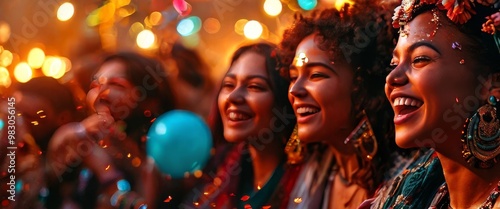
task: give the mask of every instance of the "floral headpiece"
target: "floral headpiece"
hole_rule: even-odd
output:
[[[393,28],[399,28],[405,25],[410,21],[423,10],[434,8],[447,11],[447,17],[453,22],[457,24],[464,24],[471,19],[472,15],[476,15],[475,7],[476,2],[485,6],[491,6],[499,0],[403,0],[400,6],[395,8],[395,12],[393,18]],[[491,33],[495,31],[487,31]]]

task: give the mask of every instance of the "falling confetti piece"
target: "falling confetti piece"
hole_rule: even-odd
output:
[[[302,198],[300,197],[298,197],[294,199],[294,201],[297,205],[298,204],[302,202]]]
[[[166,202],[167,203],[171,201],[173,199],[171,198],[173,197],[169,196],[162,202]]]
[[[242,199],[240,200],[245,201],[249,200],[250,196],[246,195],[245,195],[240,198]]]
[[[455,49],[462,50],[462,46],[457,42],[453,42],[452,44],[452,48]]]
[[[111,165],[107,165],[107,167],[105,169],[106,171],[109,170],[110,166]]]
[[[466,62],[465,61],[464,59],[461,59],[459,63],[462,65]]]
[[[262,209],[270,209],[272,207],[269,205],[265,205],[267,206],[262,206]]]

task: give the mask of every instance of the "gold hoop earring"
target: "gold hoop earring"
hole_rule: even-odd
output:
[[[287,159],[288,164],[297,164],[302,163],[305,157],[305,148],[304,144],[302,144],[298,136],[298,127],[296,124],[291,135],[286,145],[285,149],[285,153],[286,153],[288,158]]]
[[[358,154],[360,154],[361,158],[369,163],[373,159],[376,154],[378,150],[378,144],[371,125],[369,121],[365,111],[363,109],[360,123],[358,125],[350,135],[346,139],[344,142],[345,144],[349,143],[353,144]]]

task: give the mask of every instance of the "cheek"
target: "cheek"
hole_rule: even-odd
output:
[[[221,92],[221,94],[220,92],[217,98],[217,103],[219,110],[221,114],[224,112],[224,107],[226,102],[226,98],[227,98],[225,94]]]

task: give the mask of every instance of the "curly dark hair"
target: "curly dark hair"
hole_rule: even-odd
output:
[[[394,141],[394,127],[393,120],[394,114],[384,92],[385,78],[389,72],[388,68],[395,43],[394,31],[390,26],[391,17],[390,10],[377,7],[373,1],[359,1],[353,5],[346,4],[341,10],[334,9],[314,10],[308,18],[296,13],[294,24],[284,32],[283,39],[280,45],[280,56],[286,68],[292,64],[298,44],[309,35],[316,34],[315,41],[317,46],[328,54],[332,62],[341,61],[348,63],[354,73],[354,87],[351,97],[353,106],[351,116],[359,121],[358,113],[365,111],[371,124],[378,143],[378,152],[372,162],[372,171],[354,176],[356,183],[366,188],[373,193],[376,187],[384,178],[384,171],[394,165],[390,155],[398,149]]]

